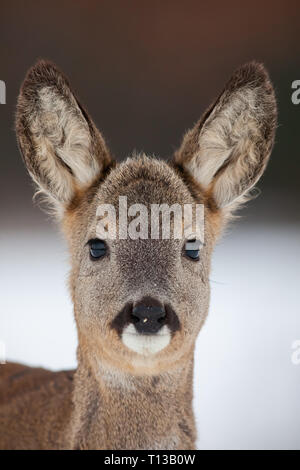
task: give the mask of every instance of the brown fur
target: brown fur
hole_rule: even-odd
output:
[[[192,408],[193,359],[195,341],[207,315],[209,303],[209,275],[211,254],[216,241],[229,217],[264,170],[273,144],[276,115],[276,105],[272,87],[263,66],[253,63],[240,68],[233,76],[221,95],[192,131],[188,132],[173,161],[168,163],[144,156],[136,156],[118,165],[114,164],[101,136],[71,90],[67,80],[52,64],[41,62],[30,70],[21,90],[18,106],[16,127],[21,150],[30,174],[55,207],[69,245],[71,260],[70,284],[78,333],[78,367],[76,372],[52,372],[11,364],[0,366],[0,449],[195,449],[196,431]],[[205,243],[201,249],[199,261],[194,262],[183,256],[184,240],[109,240],[109,254],[96,262],[90,260],[88,241],[96,237],[96,209],[101,202],[117,205],[119,196],[125,195],[129,204],[138,203],[149,204],[202,203],[205,207]],[[117,316],[126,313],[130,305],[146,298],[168,306],[175,322],[169,344],[158,353],[147,355],[137,353],[122,342],[122,324]]]

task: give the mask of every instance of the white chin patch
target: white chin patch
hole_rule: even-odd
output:
[[[165,325],[156,333],[152,335],[145,335],[138,333],[134,325],[131,322],[123,331],[122,336],[122,340],[125,346],[139,354],[149,356],[147,355],[152,355],[160,351],[166,347],[170,342],[171,336],[169,328]]]

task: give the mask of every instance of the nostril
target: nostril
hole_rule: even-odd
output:
[[[132,323],[138,323],[140,320],[140,318],[136,315],[133,313],[131,313],[131,319]]]
[[[159,317],[157,321],[160,323],[163,323],[164,322],[166,317],[166,313],[164,311],[162,315],[160,318]]]
[[[162,327],[165,322],[166,317],[166,313],[164,309],[159,305],[146,305],[139,303],[133,309],[131,313],[131,320],[132,322],[140,333],[148,334],[152,334],[157,332]]]

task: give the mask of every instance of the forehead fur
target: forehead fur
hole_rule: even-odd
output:
[[[71,218],[82,213],[86,216],[88,210],[93,212],[97,205],[101,203],[118,204],[119,196],[126,196],[129,204],[139,203],[147,205],[153,203],[180,204],[197,202],[198,203],[204,203],[205,199],[204,194],[199,186],[197,193],[190,191],[189,187],[175,167],[173,167],[166,162],[147,156],[145,154],[129,158],[125,161],[115,166],[104,179],[95,181],[90,187],[84,191],[78,191],[69,207],[66,216]]]
[[[151,203],[165,203],[169,204],[180,203],[191,203],[196,201],[182,179],[173,168],[163,161],[141,155],[141,156],[130,158],[113,170],[98,190],[96,196],[96,200],[103,202],[118,203],[118,196],[127,196],[129,204],[138,203],[146,204]],[[199,190],[197,201],[199,203],[204,202],[204,197]]]
[[[110,204],[117,205],[119,196],[127,196],[128,206],[137,203],[148,205],[152,204],[181,204],[196,203],[205,205],[205,221],[207,228],[211,227],[213,233],[217,236],[221,223],[221,212],[214,209],[200,185],[197,184],[177,167],[160,160],[142,155],[130,158],[113,168],[104,180],[96,181],[86,192],[78,192],[66,214],[64,222],[64,228],[67,235],[69,231],[73,231],[76,224],[78,231],[83,229],[83,224],[89,227],[95,216],[98,204]]]

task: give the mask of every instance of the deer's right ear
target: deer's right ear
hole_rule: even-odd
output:
[[[71,202],[76,190],[88,187],[107,167],[111,162],[111,158],[101,135],[88,115],[78,101],[71,89],[67,80],[54,64],[44,61],[40,61],[30,69],[21,88],[17,107],[16,128],[19,145],[26,165],[30,174],[42,192],[46,193],[57,208],[64,209]]]
[[[218,208],[229,207],[229,211],[236,207],[236,203],[243,200],[242,196],[256,183],[262,174],[268,161],[273,144],[276,125],[277,110],[273,87],[264,66],[255,62],[251,62],[241,67],[235,72],[219,97],[193,129],[187,132],[180,149],[176,152],[175,161],[199,183],[204,191],[213,197]]]

